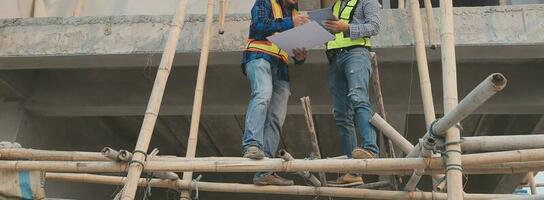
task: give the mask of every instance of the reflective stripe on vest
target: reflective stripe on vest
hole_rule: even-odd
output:
[[[289,57],[288,53],[285,51],[281,49],[276,45],[269,41],[259,41],[249,38],[246,47],[246,51],[263,52],[281,59],[282,60],[286,63],[288,63]],[[273,15],[275,20],[282,20],[284,16],[283,14],[282,7],[277,1],[278,0],[270,0],[270,1],[272,8]],[[293,9],[292,16],[296,16],[298,14],[296,10],[297,9]]]
[[[327,50],[343,48],[357,45],[371,47],[371,42],[370,37],[366,37],[360,38],[353,40],[349,37],[345,37],[344,32],[339,33],[335,34],[336,39],[327,43]],[[357,5],[360,0],[349,0],[344,9],[341,11],[341,6],[342,0],[336,0],[333,6],[333,14],[341,21],[348,23],[350,23],[353,17]]]

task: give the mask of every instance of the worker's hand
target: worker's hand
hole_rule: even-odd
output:
[[[308,52],[306,48],[297,48],[293,49],[293,51],[295,60],[299,61],[303,61],[307,58],[308,54]]]
[[[338,20],[338,18],[335,19],[337,20],[328,20],[323,22],[323,25],[329,30],[334,33],[347,32],[349,32],[349,24],[345,22]]]
[[[292,18],[293,20],[294,27],[296,27],[300,26],[309,22],[310,20],[308,16],[304,14],[300,14],[300,15],[295,16]]]

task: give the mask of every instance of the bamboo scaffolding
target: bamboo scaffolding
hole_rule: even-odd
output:
[[[434,106],[431,83],[429,74],[427,57],[423,32],[422,21],[421,23],[420,5],[419,0],[410,0],[410,8],[414,41],[416,51],[421,92],[426,128],[430,127],[432,122],[436,120]],[[415,170],[405,187],[405,191],[414,191],[421,178],[422,170]],[[431,157],[435,142],[426,142],[432,139],[425,138],[426,143],[423,145],[421,157]],[[434,180],[441,180],[442,176],[433,177]]]
[[[80,162],[64,161],[11,161],[7,162],[0,162],[0,170],[28,170],[52,172],[87,173],[115,173],[126,172],[127,164],[111,162],[96,162],[84,161]],[[275,162],[268,162],[256,164],[251,162],[229,162],[229,164],[222,163],[216,164],[213,162],[204,163],[201,161],[189,161],[196,162],[198,166],[213,165],[218,169],[204,168],[200,169],[192,168],[180,162],[166,162],[152,161],[149,168],[143,171],[150,172],[173,171],[181,172],[183,171],[206,172],[255,172],[259,170],[247,169],[251,167],[237,167],[233,169],[225,169],[224,167],[230,165],[244,165],[255,166],[261,169],[266,169],[270,171],[288,172],[305,171],[315,171],[338,172],[336,169],[338,165],[325,165],[322,163],[316,163],[320,166],[308,168],[302,167],[303,164],[317,164],[315,163],[302,163],[297,161],[296,165],[296,169],[291,168],[283,169],[280,167],[266,167],[261,164],[269,164]],[[471,165],[467,165],[464,170],[464,174],[506,174],[525,173],[533,171],[544,171],[544,161],[528,161],[526,162],[508,162],[496,164]],[[386,163],[386,169],[378,169],[373,162],[372,168],[350,167],[341,170],[359,172],[357,173],[372,175],[412,175],[414,168],[423,168],[424,164],[419,165],[411,163],[412,161],[407,165],[413,168],[405,167],[390,167],[394,164]],[[426,169],[424,174],[429,175],[444,174],[444,168],[440,166],[433,166]],[[180,166],[172,166],[177,163]]]
[[[218,33],[221,35],[223,35],[225,31],[225,20],[227,9],[227,0],[220,0],[220,16],[219,20],[220,26]]]
[[[317,196],[327,196],[366,199],[378,199],[413,200],[445,200],[447,195],[442,193],[420,192],[385,191],[366,189],[362,189],[323,187],[297,186],[257,186],[249,184],[227,183],[199,182],[195,182],[182,180],[174,181],[169,181],[153,179],[149,182],[152,187],[156,187],[178,189],[197,189],[200,191],[240,193],[275,194],[294,195]],[[82,174],[46,173],[46,179],[49,180],[75,182],[86,183],[116,185],[122,185],[126,180],[122,177]],[[464,194],[466,200],[487,200],[495,198],[516,197],[516,195],[506,194]],[[147,186],[146,179],[139,179],[139,185],[143,187]]]
[[[400,9],[404,9],[405,7],[405,0],[398,0],[398,8]]]
[[[423,106],[426,127],[429,127],[435,119],[435,114],[433,98],[432,94],[431,83],[429,74],[427,57],[426,53],[425,44],[423,33],[423,29],[421,20],[419,0],[410,0],[410,6],[409,6],[411,15],[413,34],[417,59],[419,75]]]
[[[383,116],[385,121],[387,115],[385,109],[381,86],[379,69],[378,60],[377,56],[375,52],[371,52],[370,56],[372,64],[372,85],[374,93],[375,100],[378,110],[378,114]],[[387,157],[396,158],[395,150],[393,146],[393,142],[387,137],[384,137],[384,133],[380,131],[379,133],[380,145],[384,147],[388,151],[383,151]],[[402,177],[390,177],[391,182],[393,190],[398,190],[400,184],[402,184]]]
[[[200,125],[200,120],[204,90],[205,81],[208,62],[211,34],[214,11],[215,4],[215,0],[208,0],[207,8],[207,12],[205,24],[203,32],[204,33],[202,47],[201,51],[196,85],[191,119],[191,123],[189,136],[187,144],[186,158],[194,158],[196,154],[196,151],[198,139],[198,133]],[[190,191],[185,190],[181,192],[180,199],[185,200],[183,199],[190,200]],[[183,180],[192,180],[192,172],[187,172],[183,174]]]
[[[309,181],[315,186],[318,187],[322,185],[322,184],[314,175],[307,171],[299,171],[301,172],[296,172],[296,174]],[[280,158],[281,158],[286,161],[290,161],[294,160],[294,159],[291,154],[290,154],[286,151],[282,149],[282,150],[279,151]]]
[[[304,111],[307,125],[309,132],[313,155],[314,155],[316,159],[322,159],[318,140],[313,119],[313,116],[311,108],[311,102],[309,97],[303,97],[300,99]],[[319,173],[319,178],[322,186],[327,186],[327,183],[326,174],[322,172]]]
[[[82,15],[81,14],[83,10],[85,4],[85,0],[77,0],[76,3],[76,4],[73,14],[74,17],[78,17]]]
[[[132,159],[132,163],[129,167],[127,177],[127,181],[123,189],[121,197],[122,200],[133,200],[135,194],[138,180],[144,167],[142,164],[145,158],[159,112],[164,92],[175,54],[179,36],[185,21],[188,0],[180,0],[179,4],[169,29],[169,33],[168,37],[161,60],[150,97],[138,139]]]
[[[485,79],[462,100],[454,109],[449,112],[445,113],[444,117],[436,121],[430,129],[436,135],[440,136],[444,136],[446,130],[454,126],[473,112],[482,104],[495,94],[503,89],[506,85],[507,81],[505,77],[502,74],[496,73],[491,75]],[[414,157],[420,154],[420,144],[417,144],[407,157]],[[428,130],[424,137],[425,138],[433,137]]]
[[[509,151],[527,149],[535,149],[544,148],[544,134],[534,134],[530,135],[515,135],[493,136],[464,137],[464,141],[461,145],[464,152],[474,153],[502,151]],[[46,161],[104,161],[117,160],[117,155],[110,158],[103,153],[93,152],[67,151],[58,151],[16,148],[0,149],[0,160],[23,160]],[[392,127],[378,115],[374,115],[370,122],[376,127],[385,133],[393,133],[392,138],[389,134],[385,134],[403,151],[407,151],[409,146],[414,146],[406,140]],[[212,161],[245,161],[250,159],[237,157],[210,157],[190,159],[189,158],[172,156],[155,156],[147,158],[150,161],[201,161],[205,160]],[[399,145],[399,141],[405,143],[403,148]],[[384,131],[384,127],[388,127],[392,131]],[[104,148],[105,150],[112,151],[116,151],[110,148]],[[341,159],[340,158],[326,158],[329,159]]]
[[[397,146],[400,150],[406,154],[410,153],[410,151],[415,147],[407,140],[378,114],[374,114],[370,121],[372,125],[373,125],[379,130]]]
[[[442,31],[441,36],[442,40],[441,44],[442,54],[443,93],[444,97],[444,113],[447,113],[459,111],[458,106],[457,76],[456,67],[455,44],[453,14],[453,4],[452,0],[442,0],[440,4],[442,16]],[[463,182],[462,184],[463,167],[461,159],[460,128],[450,128],[460,121],[457,121],[452,124],[447,124],[442,126],[448,130],[445,137],[446,145],[446,162],[447,166],[446,173],[447,178],[446,182],[448,194],[448,200],[463,200]],[[443,132],[434,130],[434,133],[440,134]],[[438,121],[436,125],[441,125],[442,121]],[[477,106],[473,102],[468,105]],[[465,114],[467,115],[473,112],[467,112]],[[492,89],[489,94],[493,94]],[[494,79],[494,75],[490,76]]]
[[[425,9],[426,13],[427,22],[428,36],[431,50],[432,49],[436,49],[438,45],[437,41],[436,40],[436,34],[435,23],[434,19],[433,8],[431,0],[424,0]]]
[[[376,172],[391,171],[387,174],[405,173],[396,171],[420,169],[439,170],[443,170],[446,165],[441,157],[434,157],[432,158],[406,158],[356,159],[334,159],[308,160],[296,159],[292,161],[286,162],[281,159],[274,159],[234,161],[222,161],[194,158],[189,161],[147,161],[145,171],[149,172],[160,171],[185,172],[254,172],[265,171],[288,172],[308,171],[317,172],[360,172],[366,174],[377,174]],[[527,169],[531,168],[534,171],[541,171],[542,163],[544,163],[544,149],[534,149],[532,150],[523,150],[463,155],[461,157],[467,168],[474,169],[481,169],[495,167],[498,169],[512,169],[512,164],[519,168]],[[31,170],[58,172],[122,172],[126,171],[127,163],[108,162],[100,161],[83,161],[79,162],[69,161],[0,161],[0,170]],[[533,162],[524,165],[523,162]],[[505,164],[510,162],[510,166]],[[489,164],[497,164],[492,166]]]

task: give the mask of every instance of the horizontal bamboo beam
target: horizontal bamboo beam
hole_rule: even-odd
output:
[[[351,159],[341,160],[333,159],[311,160],[305,160],[297,159],[292,161],[286,162],[281,159],[267,159],[255,161],[247,159],[243,161],[218,161],[195,158],[190,162],[184,161],[147,161],[145,171],[199,172],[253,172],[266,171],[289,172],[305,171],[322,172],[361,172],[367,174],[371,174],[375,171],[390,171],[393,173],[400,173],[395,171],[420,169],[437,170],[444,170],[443,158],[439,157],[434,158],[397,158],[375,159]],[[0,170],[36,170],[54,172],[124,172],[127,166],[126,163],[106,162],[92,162],[88,161],[84,162],[62,161],[0,161]],[[463,155],[462,160],[466,169],[480,165],[519,162],[544,161],[544,149],[536,149],[532,150],[523,150],[487,153]],[[538,167],[535,171],[544,171]]]
[[[14,148],[7,149],[0,149],[0,160],[35,160],[70,161],[110,161],[110,159],[106,157],[101,153],[95,152],[90,152],[68,151],[58,151],[38,150],[34,149]]]
[[[194,182],[181,180],[175,181],[169,181],[153,179],[150,183],[152,187],[156,187],[178,189],[196,189],[197,186],[199,191],[240,193],[276,194],[291,195],[322,196],[368,199],[376,199],[415,200],[446,200],[446,193],[417,192],[390,191],[363,189],[324,187],[298,186],[257,186],[249,184],[228,183]],[[49,180],[99,184],[118,185],[122,185],[125,181],[125,177],[106,176],[100,175],[80,174],[46,173],[46,179]],[[514,197],[516,195],[502,194],[464,194],[465,200],[487,200],[495,198]],[[140,179],[139,184],[142,188],[148,185],[145,179]]]
[[[529,149],[544,148],[544,134],[533,134],[529,135],[515,135],[493,136],[466,137],[465,136],[464,141],[461,145],[464,152],[476,153],[481,152],[506,151],[524,149]]]

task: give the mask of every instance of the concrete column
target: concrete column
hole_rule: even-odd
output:
[[[11,142],[15,141],[20,130],[24,122],[25,117],[25,113],[21,103],[15,102],[4,102],[0,104],[0,141],[11,141]]]

